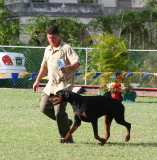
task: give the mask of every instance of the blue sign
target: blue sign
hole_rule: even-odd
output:
[[[57,61],[57,65],[59,68],[63,68],[65,65],[64,60],[62,59],[58,59]]]

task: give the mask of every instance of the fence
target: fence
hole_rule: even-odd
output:
[[[17,74],[13,69],[12,71],[13,73],[10,72],[7,67],[9,65],[4,65],[1,54],[0,52],[0,88],[32,88],[35,78],[34,78],[38,73],[43,56],[45,48],[46,47],[40,47],[20,46],[0,46],[0,49],[3,49],[8,52],[21,53],[24,55],[25,59],[25,72],[19,70]],[[131,82],[139,86],[144,87],[157,87],[157,50],[128,50],[130,53],[130,66],[131,70],[125,71],[126,75],[132,75],[131,78]],[[88,54],[90,49],[92,48],[82,48],[74,47],[74,49],[78,54],[80,58],[81,64],[80,68],[76,71],[75,82],[75,84],[85,84],[90,85],[93,78],[91,77],[85,76],[88,71],[90,74],[90,67],[88,66],[89,58]],[[48,79],[42,79],[41,82],[46,83]],[[5,74],[10,74],[10,77],[5,78]],[[15,60],[19,61],[19,57],[15,57],[18,58]],[[18,68],[22,67],[19,64]]]

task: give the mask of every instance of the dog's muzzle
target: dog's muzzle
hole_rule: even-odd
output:
[[[62,98],[60,97],[52,97],[48,99],[54,104],[52,105],[56,105],[62,103]]]

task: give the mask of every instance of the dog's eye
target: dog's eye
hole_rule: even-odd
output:
[[[54,96],[54,94],[50,94],[49,98],[50,96],[50,98]]]

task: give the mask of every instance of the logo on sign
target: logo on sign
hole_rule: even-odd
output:
[[[63,59],[59,59],[58,58],[57,63],[58,68],[62,68],[66,65],[65,64]]]

